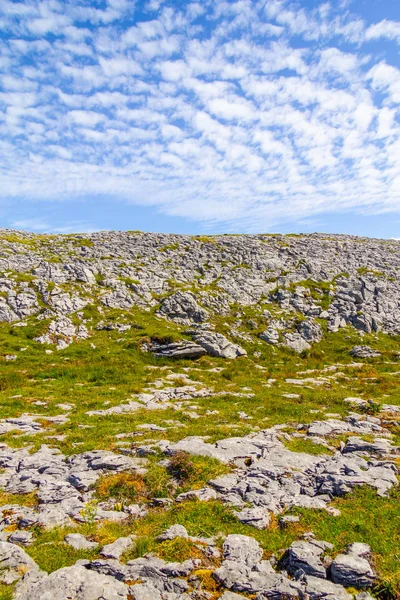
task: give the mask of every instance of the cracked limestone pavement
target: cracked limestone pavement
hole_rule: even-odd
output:
[[[398,598],[400,593],[398,479],[400,433],[398,387],[400,368],[400,247],[399,242],[324,235],[185,236],[123,232],[49,236],[0,229],[0,600],[66,598],[86,600],[144,600],[274,598]]]

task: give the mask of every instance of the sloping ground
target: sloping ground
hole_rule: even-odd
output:
[[[69,236],[40,236],[0,229],[0,514],[0,598],[152,599],[329,598],[368,598],[364,589],[381,598],[400,598],[400,515],[397,484],[400,402],[397,382],[400,371],[400,289],[397,272],[400,265],[399,242],[337,236],[236,236],[198,237],[115,232]]]

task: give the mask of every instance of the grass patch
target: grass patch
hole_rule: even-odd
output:
[[[283,440],[284,444],[290,451],[294,452],[305,453],[315,455],[329,454],[332,452],[327,448],[320,444],[315,443],[309,439],[305,438],[293,438],[291,441]]]

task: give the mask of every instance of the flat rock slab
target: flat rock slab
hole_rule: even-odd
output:
[[[115,579],[89,570],[82,566],[74,566],[61,569],[54,572],[47,576],[44,573],[40,578],[25,576],[18,585],[15,591],[15,600],[32,600],[35,598],[42,600],[68,599],[77,600],[127,600],[129,588],[121,582]]]
[[[70,546],[77,550],[85,550],[97,548],[98,544],[96,542],[92,542],[86,539],[82,534],[76,533],[70,533],[65,538],[65,542]]]
[[[115,559],[119,559],[124,552],[131,548],[134,544],[134,539],[131,537],[120,537],[112,543],[106,545],[101,549],[100,554],[107,558]]]

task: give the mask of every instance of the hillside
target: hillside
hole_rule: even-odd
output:
[[[400,598],[400,520],[398,483],[400,400],[397,381],[400,370],[400,242],[339,235],[248,235],[190,236],[133,232],[104,232],[74,235],[43,235],[0,229],[0,513],[0,599],[159,600],[309,599]]]

